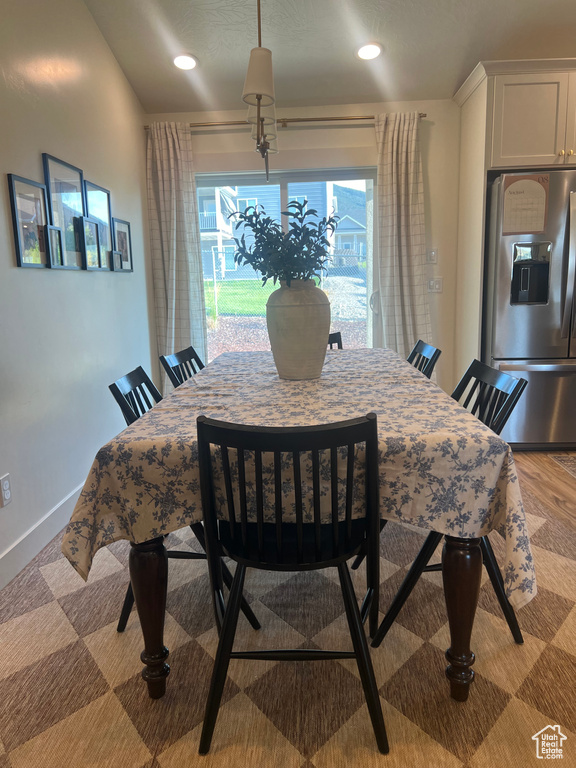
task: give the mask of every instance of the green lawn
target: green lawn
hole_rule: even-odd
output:
[[[270,280],[263,287],[260,280],[232,280],[228,281],[217,282],[218,315],[229,314],[244,316],[259,316],[264,317],[266,313],[266,302],[270,294],[279,287],[279,283],[275,284]],[[215,317],[215,309],[214,288],[212,280],[205,280],[204,284],[207,313],[209,317]]]

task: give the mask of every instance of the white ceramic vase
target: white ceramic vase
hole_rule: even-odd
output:
[[[281,287],[270,295],[267,302],[266,315],[268,332],[274,359],[280,378],[294,380],[316,379],[320,377],[325,358],[330,327],[330,303],[325,293],[315,285],[313,280],[295,280],[291,281],[290,288],[281,280]]]

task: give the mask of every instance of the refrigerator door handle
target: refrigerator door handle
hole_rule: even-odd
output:
[[[567,373],[576,374],[576,360],[572,363],[565,361],[545,361],[547,362],[530,363],[512,362],[494,363],[495,367],[500,371],[521,373],[522,372],[544,372]]]
[[[568,270],[564,305],[561,328],[561,338],[567,338],[569,334],[574,295],[574,288],[576,264],[576,193],[570,191],[569,230]]]

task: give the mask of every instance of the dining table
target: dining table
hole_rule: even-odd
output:
[[[202,520],[196,426],[200,414],[228,422],[266,426],[300,426],[329,423],[375,412],[378,416],[380,514],[383,519],[445,534],[442,568],[450,636],[446,671],[452,698],[465,702],[474,674],[470,643],[481,580],[482,558],[479,538],[497,530],[505,541],[505,560],[502,569],[507,597],[516,610],[530,601],[536,593],[536,581],[525,516],[514,459],[510,446],[393,350],[368,348],[328,350],[321,377],[313,380],[287,380],[279,378],[270,351],[224,353],[157,403],[153,408],[102,447],[96,455],[63,537],[62,551],[79,574],[86,580],[96,551],[120,539],[130,540],[130,576],[143,635],[142,674],[152,698],[164,696],[169,668],[163,634],[167,589],[167,558],[164,539],[167,534]]]

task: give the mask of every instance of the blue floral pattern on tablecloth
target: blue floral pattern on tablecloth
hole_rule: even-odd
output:
[[[99,450],[63,538],[62,550],[79,573],[86,579],[96,550],[121,538],[139,543],[201,520],[201,512],[195,422],[199,414],[231,422],[275,426],[310,425],[341,420],[376,412],[378,419],[381,514],[384,518],[463,538],[480,537],[495,529],[506,539],[506,562],[502,567],[507,594],[515,607],[522,607],[536,594],[536,581],[525,516],[511,447],[449,397],[446,393],[389,349],[328,350],[321,379],[309,381],[279,380],[270,352],[225,353]]]

